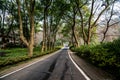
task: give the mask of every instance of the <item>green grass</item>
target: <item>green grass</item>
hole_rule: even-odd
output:
[[[2,68],[6,66],[18,63],[24,61],[29,60],[33,58],[39,57],[44,55],[47,54],[51,53],[59,49],[51,50],[53,51],[40,52],[40,48],[38,47],[36,48],[34,48],[34,52],[32,57],[29,57],[27,53],[28,53],[27,50],[27,48],[19,48],[5,49],[6,50],[0,49],[0,52],[5,52],[5,56],[0,57],[0,68]]]

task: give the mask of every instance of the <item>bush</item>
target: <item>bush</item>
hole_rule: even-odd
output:
[[[120,39],[116,40],[112,41],[114,42],[103,43],[98,45],[92,45],[82,46],[78,48],[72,48],[72,51],[75,51],[77,55],[82,57],[86,59],[93,64],[99,67],[101,67],[101,68],[106,70],[114,75],[118,78],[119,75],[120,77]]]

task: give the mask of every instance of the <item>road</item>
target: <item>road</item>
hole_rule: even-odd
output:
[[[68,54],[68,51],[65,49],[63,49],[61,50],[57,53],[49,57],[48,58],[38,62],[32,65],[21,70],[17,71],[16,72],[6,76],[0,79],[1,80],[86,80],[86,79],[76,67],[71,60]]]

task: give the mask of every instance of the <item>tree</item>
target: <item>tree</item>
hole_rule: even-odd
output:
[[[111,15],[109,17],[109,18],[106,17],[106,22],[107,20],[106,27],[106,28],[104,32],[103,33],[103,38],[101,42],[102,44],[104,42],[106,35],[107,32],[110,26],[110,21],[112,20],[112,16],[115,14],[113,12],[115,11],[113,10],[114,6],[115,0],[114,1],[112,5],[106,12],[106,16]],[[108,15],[107,13],[108,11]],[[111,9],[110,10],[110,8],[111,8]],[[109,11],[110,11],[110,12],[109,13]]]
[[[54,50],[54,46],[56,41],[56,36],[58,31],[60,27],[61,21],[66,12],[67,8],[68,8],[68,4],[66,4],[66,0],[57,0],[51,1],[53,0],[45,1],[46,0],[42,1],[43,5],[43,10],[44,8],[43,15],[44,15],[43,18],[43,40],[42,51],[48,50],[53,48]]]
[[[89,0],[84,1],[80,0],[82,1],[78,0],[75,0],[75,2],[77,6],[80,16],[81,20],[80,19],[81,23],[80,21],[81,25],[82,31],[84,41],[86,44],[90,44],[91,41],[92,29],[97,26],[98,25],[96,25],[98,21],[100,18],[109,7],[113,2],[115,0],[112,0],[108,1],[110,0],[100,1],[104,3],[102,5],[98,4],[96,6],[97,1],[95,0],[87,1]],[[84,10],[86,6],[87,9],[89,4],[90,5],[89,12],[86,13]],[[87,29],[87,33],[83,30],[86,28]],[[97,12],[98,10],[99,8],[99,13]],[[87,20],[84,19],[87,17]],[[86,14],[88,15],[85,15]]]
[[[32,57],[33,54],[33,48],[34,48],[34,10],[35,10],[35,0],[30,0],[30,2],[27,1],[27,0],[25,0],[26,7],[29,15],[29,20],[30,20],[30,40],[27,41],[27,39],[25,37],[23,33],[23,24],[22,24],[21,10],[20,10],[20,1],[19,0],[16,0],[17,3],[17,6],[18,6],[19,26],[20,26],[20,37],[22,41],[26,44],[26,46],[28,47],[28,56]],[[29,4],[28,4],[29,3]],[[29,6],[28,6],[29,5]]]
[[[44,0],[43,2],[44,6],[44,17],[43,30],[43,38],[42,47],[42,51],[46,51],[47,49],[47,24],[46,20],[47,22],[48,9],[50,7],[52,0],[46,1],[48,0]]]

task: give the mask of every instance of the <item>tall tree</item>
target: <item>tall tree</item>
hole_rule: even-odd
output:
[[[90,0],[92,1],[84,0],[85,1],[81,0],[75,0],[75,2],[77,6],[80,16],[81,20],[80,20],[82,31],[84,41],[86,44],[90,44],[91,40],[92,32],[93,28],[97,26],[96,25],[98,21],[100,18],[109,7],[113,2],[115,0],[112,0],[108,1],[110,0],[101,1],[101,3],[97,4],[95,4],[99,1],[95,0]],[[86,8],[84,7],[88,8],[89,12],[86,13],[84,9]],[[86,29],[87,29],[87,33],[83,30]],[[87,20],[84,19],[87,17]],[[90,7],[88,7],[89,4]],[[99,11],[99,12],[96,11],[100,10]],[[103,3],[102,5],[100,4]]]
[[[43,12],[44,16],[43,31],[43,38],[42,47],[42,51],[46,51],[47,49],[47,21],[48,9],[50,7],[52,0],[46,1],[48,0],[44,0],[43,2],[44,6],[44,14]]]
[[[24,35],[23,33],[23,29],[22,18],[21,14],[20,1],[18,0],[16,0],[18,8],[19,24],[20,28],[20,36],[21,40],[25,43],[28,48],[28,54],[31,58],[33,54],[34,42],[34,16],[35,4],[35,0],[30,0],[30,2],[29,2],[26,0],[25,1],[26,7],[29,15],[30,27],[30,40],[27,41],[27,40]],[[28,5],[28,3],[29,3],[29,4]]]
[[[113,8],[114,10],[114,6],[115,0],[114,1],[112,5],[106,12],[106,16],[111,15],[109,17],[109,18],[106,17],[106,22],[107,20],[106,27],[106,28],[104,32],[103,33],[103,38],[101,42],[102,44],[104,42],[106,35],[107,32],[110,26],[110,22],[112,19],[113,14],[114,15],[113,11],[114,12]],[[109,13],[109,11],[110,11],[110,12]],[[108,14],[107,15],[107,13],[108,13]]]

